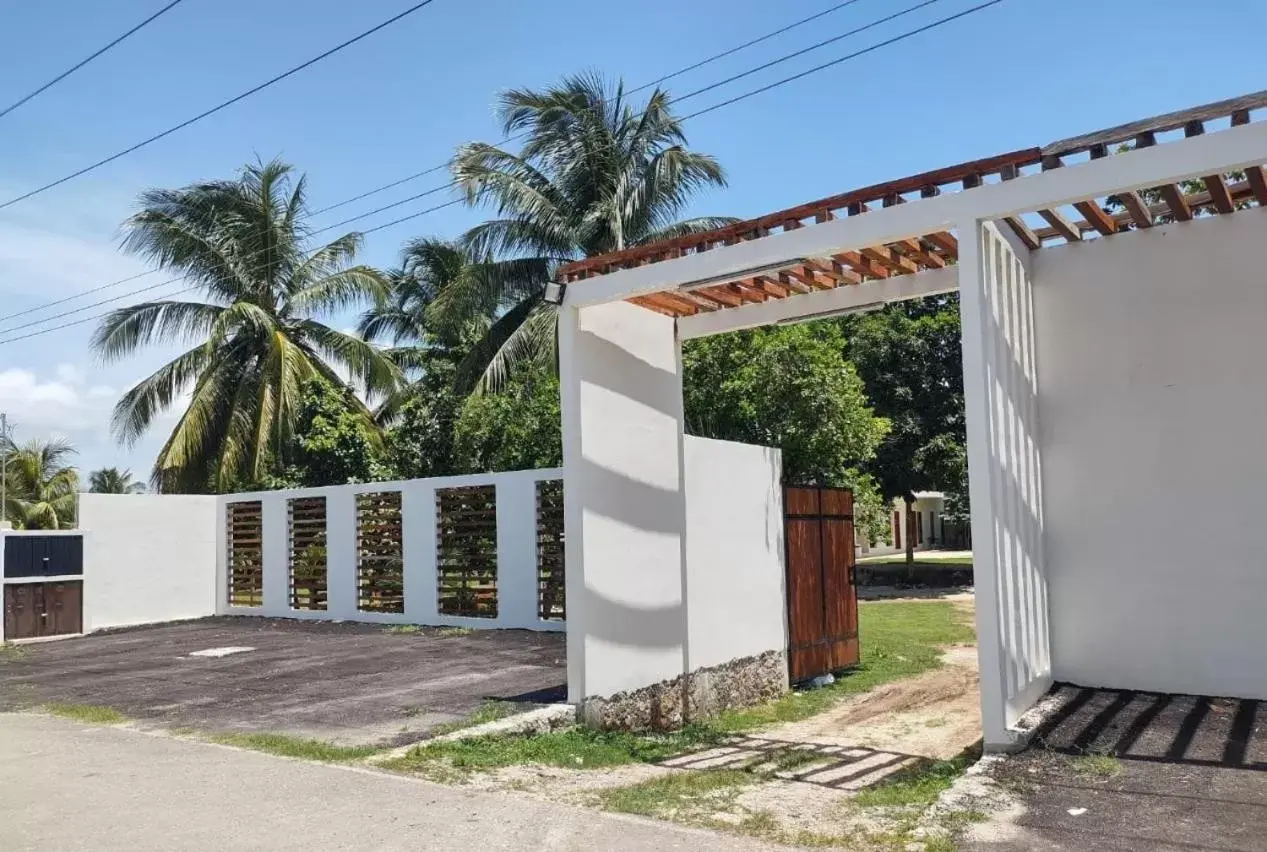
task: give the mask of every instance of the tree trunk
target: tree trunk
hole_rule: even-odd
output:
[[[913,506],[914,500],[913,495],[908,495],[903,498],[905,502],[906,540],[906,560],[908,579],[913,581],[915,572],[914,565],[915,532],[916,528]]]

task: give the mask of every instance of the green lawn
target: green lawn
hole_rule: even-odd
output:
[[[973,558],[970,554],[964,555],[956,552],[941,556],[937,551],[923,551],[915,554],[914,565],[928,567],[949,566],[972,566]],[[857,562],[858,566],[905,564],[906,560],[906,553],[896,553],[882,556],[860,558]]]
[[[730,712],[669,735],[610,734],[579,727],[545,734],[486,737],[421,745],[402,757],[382,764],[389,769],[443,775],[528,763],[587,768],[659,761],[690,747],[720,741],[728,735],[797,720],[823,712],[842,699],[939,667],[942,647],[974,641],[969,616],[946,601],[875,601],[860,603],[861,664],[828,687],[789,695],[753,709]]]

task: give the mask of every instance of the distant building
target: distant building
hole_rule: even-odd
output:
[[[915,551],[935,548],[946,549],[967,549],[970,545],[965,525],[945,521],[944,516],[945,495],[941,492],[925,491],[915,493],[909,523],[904,521],[906,506],[903,498],[895,498],[892,503],[890,517],[889,542],[881,541],[872,546],[869,542],[861,541],[858,550],[859,556],[879,556],[905,551],[908,535],[913,539]]]

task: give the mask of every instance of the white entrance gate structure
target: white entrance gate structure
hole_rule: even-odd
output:
[[[1260,164],[1267,161],[1266,91],[839,195],[714,231],[564,266],[549,296],[560,304],[568,600],[588,615],[569,627],[570,700],[579,702],[626,692],[694,671],[691,600],[711,590],[692,588],[686,571],[687,527],[680,349],[683,339],[846,312],[960,290],[984,738],[989,749],[1011,749],[1021,738],[1016,722],[1054,683],[1267,699],[1267,617],[1267,541],[1259,531],[1267,514],[1267,274],[1267,187]]]

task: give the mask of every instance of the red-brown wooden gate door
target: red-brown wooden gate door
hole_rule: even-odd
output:
[[[854,583],[854,550],[853,495],[847,489],[786,486],[784,493],[786,560],[789,639],[789,667],[792,681],[797,682],[853,666],[859,662],[857,594]]]

